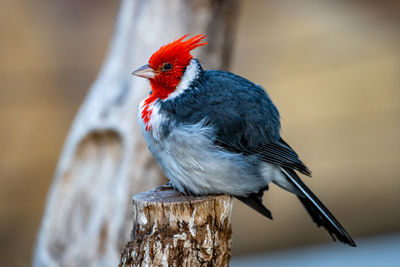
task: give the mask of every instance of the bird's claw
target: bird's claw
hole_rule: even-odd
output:
[[[158,186],[153,189],[154,192],[158,192],[163,191],[172,190],[170,189],[174,190],[173,186],[172,186],[171,182],[169,182],[163,185]]]

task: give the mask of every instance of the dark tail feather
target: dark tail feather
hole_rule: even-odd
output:
[[[236,196],[237,200],[238,199],[258,212],[272,220],[273,219],[272,216],[271,212],[264,206],[262,202],[263,190],[259,191],[261,192],[250,194],[249,196],[245,197],[240,197]]]
[[[301,180],[294,171],[286,168],[281,168],[283,172],[288,178],[289,180],[304,196],[298,196],[299,199],[316,224],[319,226],[323,226],[330,234],[334,240],[338,239],[338,240],[351,246],[356,247],[356,244],[347,232],[329,211],[315,195],[311,191]]]

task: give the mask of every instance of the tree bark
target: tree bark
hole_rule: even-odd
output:
[[[131,71],[147,62],[152,53],[162,45],[188,33],[203,33],[208,35],[209,45],[199,50],[199,57],[205,64],[206,68],[226,68],[228,64],[233,42],[233,33],[238,9],[236,0],[169,0],[123,0],[120,11],[115,34],[108,56],[100,73],[90,90],[74,122],[65,145],[50,189],[34,255],[34,266],[115,266],[118,262],[120,252],[128,238],[130,215],[130,197],[135,193],[145,191],[166,180],[148,151],[136,121],[138,104],[149,93],[149,85],[145,80],[130,76]]]
[[[133,227],[131,239],[127,244],[121,258],[119,266],[177,266],[229,266],[232,229],[231,230],[230,218],[232,207],[232,198],[226,195],[199,197],[184,196],[169,188],[162,191],[156,190],[135,195],[133,199]]]

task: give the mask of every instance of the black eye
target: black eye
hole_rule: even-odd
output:
[[[172,69],[173,67],[174,66],[170,63],[164,63],[162,69],[162,71],[168,71]]]

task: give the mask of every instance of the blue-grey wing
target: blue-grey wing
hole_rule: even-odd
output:
[[[257,154],[263,161],[296,170],[310,176],[310,171],[300,160],[296,153],[280,136],[280,121],[279,112],[263,88],[240,76],[224,71],[205,71],[202,77],[191,85],[191,93],[184,94],[180,98],[166,104],[166,108],[172,110],[177,120],[186,123],[196,123],[204,119],[215,128],[216,136],[214,141],[216,145],[233,152],[249,155]]]

